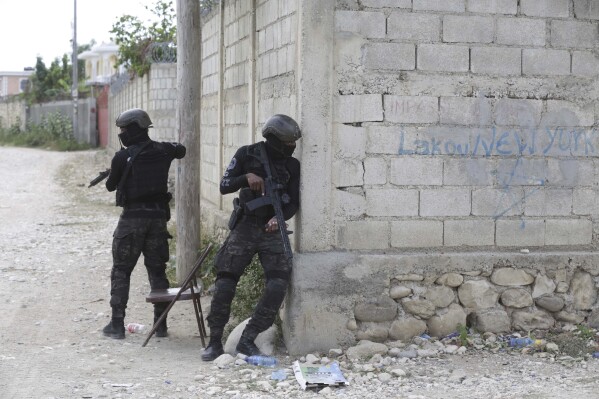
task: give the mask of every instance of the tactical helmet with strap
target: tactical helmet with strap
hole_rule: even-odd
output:
[[[262,129],[262,133],[263,137],[268,138],[269,135],[273,135],[282,142],[287,143],[296,141],[301,138],[301,131],[299,126],[295,120],[288,116],[283,114],[276,114],[269,118],[265,123]]]
[[[148,114],[143,110],[138,108],[134,108],[125,111],[119,115],[116,121],[116,127],[125,127],[135,122],[140,128],[145,129],[152,127],[152,122]]]

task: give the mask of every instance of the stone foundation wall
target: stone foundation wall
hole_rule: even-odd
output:
[[[599,255],[593,252],[533,252],[529,253],[511,252],[482,253],[478,252],[385,254],[381,255],[340,252],[327,254],[300,254],[295,257],[292,287],[283,313],[287,347],[290,353],[353,345],[360,340],[379,342],[399,340],[406,341],[425,332],[432,336],[443,337],[457,330],[458,325],[467,325],[481,332],[495,332],[546,330],[563,323],[599,325],[599,308],[596,302],[599,277]]]

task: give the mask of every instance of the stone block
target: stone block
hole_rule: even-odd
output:
[[[366,192],[366,201],[367,207],[366,212],[368,216],[386,217],[399,216],[418,216],[418,190],[412,189],[368,189]]]
[[[426,299],[430,301],[438,308],[446,308],[455,301],[455,295],[454,290],[446,286],[432,286],[427,289],[423,296]]]
[[[427,326],[425,322],[412,317],[404,317],[393,322],[389,330],[389,337],[392,339],[399,340],[405,343],[407,343],[411,341],[413,337],[418,336],[425,332],[427,328]]]
[[[541,120],[541,116],[543,107],[543,102],[540,100],[516,99],[499,99],[495,102],[494,106],[495,124],[499,126],[538,126]]]
[[[551,17],[556,18],[565,18],[569,17],[569,6],[570,0],[520,0],[520,11],[522,15],[534,17],[542,17],[547,18]]]
[[[394,320],[397,314],[398,306],[394,300],[387,296],[382,296],[365,302],[356,304],[354,308],[354,315],[356,320],[364,322],[380,322]]]
[[[451,273],[446,273],[439,277],[434,283],[454,288],[458,287],[463,283],[464,279],[464,278],[461,274],[450,272]]]
[[[404,139],[405,133],[400,127],[394,126],[367,126],[367,141],[366,152],[369,154],[398,154],[402,139]]]
[[[512,314],[512,326],[514,330],[525,331],[526,332],[539,329],[542,330],[547,330],[553,327],[555,323],[555,319],[546,311],[537,310],[532,312],[524,311],[514,311]]]
[[[522,46],[545,46],[546,42],[546,20],[526,18],[506,18],[502,17],[497,19],[496,24],[496,43],[500,44]]]
[[[539,307],[551,312],[558,312],[562,310],[565,305],[565,301],[560,296],[554,295],[546,294],[548,295],[543,295],[535,299],[535,304]]]
[[[572,57],[572,75],[576,76],[591,77],[599,75],[599,60],[595,54],[591,52],[583,51],[574,51]]]
[[[510,331],[511,327],[511,322],[509,316],[504,310],[494,309],[487,310],[476,311],[469,314],[467,319],[470,325],[478,331],[483,332],[501,333]]]
[[[574,188],[573,195],[573,213],[576,215],[595,215],[599,213],[599,203],[597,199],[597,194],[596,190],[588,188]]]
[[[455,43],[459,42],[470,43],[491,43],[494,38],[494,22],[492,17],[474,16],[446,15],[443,19],[443,41],[447,43]]]
[[[570,75],[570,65],[571,67],[570,53],[565,50],[539,49],[523,49],[522,60],[522,71],[523,75],[544,75],[549,76]]]
[[[545,222],[542,220],[523,220],[497,220],[496,225],[496,245],[500,247],[514,247],[541,246],[545,245]]]
[[[497,305],[497,302],[499,295],[493,286],[487,280],[470,280],[463,283],[458,289],[458,297],[461,304],[465,307],[475,311],[482,309],[492,308]]]
[[[577,19],[584,19],[599,20],[599,8],[597,4],[596,0],[574,0],[574,14]]]
[[[453,303],[445,313],[433,316],[427,322],[428,329],[431,336],[441,338],[456,331],[460,325],[465,327],[466,323],[466,314],[462,307]]]
[[[384,249],[389,248],[389,223],[384,221],[349,221],[336,226],[336,237],[337,247],[341,249],[354,249],[352,250],[367,249],[371,250],[378,249]]]
[[[410,9],[412,6],[412,0],[362,0],[361,2],[364,7],[379,8],[406,8]]]
[[[351,11],[339,10],[335,12],[335,28],[337,32],[352,32],[360,34],[366,38],[379,39],[385,38],[386,32],[386,18],[384,12],[356,11]]]
[[[363,165],[361,161],[349,160],[342,160],[333,162],[333,184],[337,187],[343,187],[362,186],[364,183],[363,177],[364,173]]]
[[[450,12],[463,13],[465,10],[465,0],[413,0],[413,11],[429,11]]]
[[[407,157],[399,157],[391,160],[390,171],[390,182],[395,185],[442,185],[443,181],[443,160],[439,158]]]
[[[518,187],[510,187],[507,189],[485,188],[472,190],[472,214],[476,216],[490,216],[495,217],[521,215],[523,211],[524,190]]]
[[[420,215],[425,217],[436,216],[469,216],[471,212],[471,193],[469,189],[453,188],[443,188],[441,189],[423,189],[420,193]]]
[[[419,42],[417,43],[428,42],[439,42],[441,39],[441,20],[440,16],[436,15],[421,13],[407,13],[393,12],[389,17],[387,23],[387,38],[392,39]]]
[[[443,186],[489,186],[493,185],[494,179],[495,161],[487,158],[449,158],[444,161],[443,178]]]
[[[595,181],[594,163],[590,160],[576,159],[550,159],[547,160],[547,173],[548,185],[552,186],[571,187],[577,187],[579,188],[592,186]]]
[[[415,70],[415,45],[402,43],[370,43],[365,46],[363,54],[363,64],[365,68],[377,70],[389,70],[393,71],[410,70]]]
[[[492,111],[490,99],[485,98],[465,97],[440,97],[440,120],[441,124],[448,124],[485,126],[490,125],[492,121]]]
[[[353,95],[337,96],[335,99],[335,121],[342,123],[350,123],[372,121],[383,121],[383,111],[382,96],[378,94],[365,94],[363,95]]]
[[[431,317],[435,314],[435,305],[430,301],[422,299],[406,299],[401,300],[401,305],[406,312],[416,316],[421,319],[427,319]]]
[[[541,158],[534,159],[521,157],[517,159],[499,159],[497,162],[497,184],[506,195],[511,197],[516,201],[515,195],[520,195],[518,186],[542,186],[551,183],[548,180],[549,173],[546,160]],[[514,206],[521,205],[515,203]]]
[[[502,304],[508,307],[521,309],[522,308],[528,307],[533,305],[533,301],[532,297],[530,293],[524,289],[518,288],[511,288],[505,290],[501,295],[500,299]]]
[[[554,189],[535,188],[531,189],[525,189],[525,195],[524,216],[566,216],[572,214],[572,204],[573,194],[572,189]]]
[[[558,126],[559,127],[589,127],[593,126],[595,122],[594,113],[594,104],[589,104],[582,106],[571,101],[557,100],[547,100],[546,104],[547,108],[542,117],[541,124],[548,127]],[[562,137],[562,131],[559,129],[560,137],[555,137],[554,139],[560,147],[572,147],[572,142],[576,138],[568,137]],[[570,132],[567,129],[564,133]],[[579,138],[580,142],[583,139]]]
[[[444,245],[449,247],[466,246],[490,246],[494,245],[494,220],[480,220],[444,220]]]
[[[364,215],[366,212],[366,201],[365,196],[361,193],[355,193],[350,191],[340,190],[335,190],[333,194],[334,195],[335,211],[338,216],[349,217],[358,217]]]
[[[469,1],[467,4],[467,12],[490,14],[503,14],[516,15],[518,7],[517,0],[478,0],[474,1]]]
[[[391,222],[391,247],[400,248],[420,248],[439,247],[443,245],[443,222],[430,220],[407,220],[401,221]]]
[[[417,49],[417,69],[424,71],[451,72],[467,72],[469,69],[470,56],[468,47],[459,45],[431,44],[420,44]]]
[[[587,219],[576,219],[572,220],[558,219],[549,219],[545,221],[545,245],[586,245],[591,244],[593,230],[592,225],[592,221]]]
[[[550,42],[553,47],[582,48],[592,48],[596,45],[598,38],[598,31],[596,23],[565,20],[553,20],[551,23],[551,33]]]
[[[521,64],[521,49],[517,48],[487,47],[473,47],[471,50],[471,72],[479,74],[486,74],[503,76],[516,75],[521,75],[522,71]]]
[[[390,122],[399,123],[437,123],[439,120],[439,100],[437,97],[425,96],[408,96],[384,95],[384,100],[385,120]]]
[[[366,139],[367,141],[366,129],[361,127],[355,127],[342,124],[335,124],[334,128],[335,158],[349,158],[362,159],[365,157]]]
[[[383,158],[373,158],[371,157],[364,160],[364,185],[382,185],[387,183],[387,161]]]

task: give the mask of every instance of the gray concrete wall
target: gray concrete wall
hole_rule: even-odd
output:
[[[284,334],[289,352],[298,353],[352,344],[357,340],[407,339],[426,330],[434,335],[450,332],[465,321],[483,331],[523,330],[549,327],[557,323],[595,322],[597,283],[596,256],[598,223],[597,190],[598,181],[597,86],[598,61],[592,50],[597,43],[598,17],[588,2],[563,0],[548,2],[522,1],[483,2],[414,0],[410,1],[345,1],[329,2],[301,1],[300,22],[302,81],[299,105],[304,132],[302,158],[301,252],[295,255],[293,282],[285,310]],[[332,41],[334,51],[325,48]]]
[[[176,141],[177,136],[176,127],[176,106],[177,98],[176,75],[176,63],[162,63],[158,64],[152,64],[150,72],[141,78],[137,77],[120,82],[111,87],[108,106],[109,110],[111,131],[108,139],[109,143],[108,147],[115,150],[121,147],[118,138],[118,128],[113,124],[119,114],[128,109],[135,108],[141,108],[147,111],[153,123],[153,128],[150,129],[150,136],[153,140],[162,141]]]
[[[15,99],[6,99],[0,102],[0,128],[8,128],[18,123],[19,123],[21,129],[24,130],[26,123],[26,105],[24,101],[19,101]]]
[[[72,133],[79,143],[87,143],[93,147],[97,146],[99,141],[97,125],[96,106],[96,102],[95,98],[78,99],[77,109],[78,123],[78,131]],[[35,104],[30,106],[28,112],[27,122],[37,124],[41,124],[43,118],[49,114],[60,113],[72,121],[73,109],[73,101],[58,101],[41,104]]]
[[[260,125],[273,113],[287,113],[298,120],[304,133],[296,154],[302,162],[302,208],[293,225],[294,269],[290,291],[282,314],[284,335],[289,353],[303,353],[368,340],[406,339],[425,330],[440,335],[466,322],[482,331],[546,328],[557,323],[593,322],[596,318],[598,219],[597,195],[599,142],[596,129],[598,62],[594,53],[599,17],[587,0],[530,1],[352,0],[318,1],[237,0],[222,3],[202,20],[201,189],[203,231],[224,237],[232,196],[220,196],[217,183],[237,147],[260,140]],[[141,81],[119,100],[120,110],[144,104],[150,84]]]

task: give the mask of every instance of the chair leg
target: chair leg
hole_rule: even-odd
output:
[[[200,300],[199,298],[194,296],[192,299],[192,301],[194,305],[194,309],[197,323],[202,343],[203,348],[204,347],[206,346],[205,341],[205,335],[206,337],[205,329],[203,329],[203,318],[200,317],[201,311],[201,307]]]

